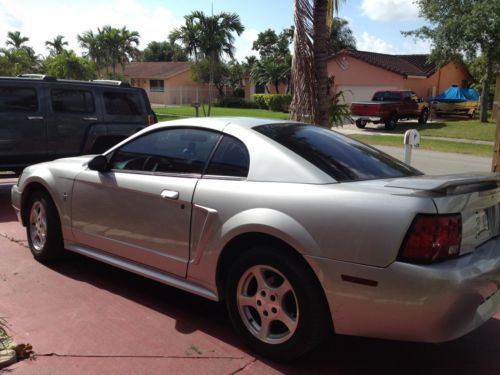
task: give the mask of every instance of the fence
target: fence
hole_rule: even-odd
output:
[[[181,86],[173,88],[168,88],[166,87],[161,91],[146,89],[150,101],[153,105],[158,106],[181,105],[190,105],[195,102],[204,103],[208,103],[209,91],[208,87],[188,86]],[[218,97],[218,91],[214,86],[212,89],[212,96],[213,100]],[[226,95],[226,89],[224,89]]]

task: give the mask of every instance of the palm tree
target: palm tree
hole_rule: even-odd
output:
[[[18,31],[10,32],[10,30],[7,34],[7,38],[6,44],[7,46],[11,46],[15,49],[19,49],[24,47],[26,47],[22,45],[29,40],[29,37],[22,37],[20,32]]]
[[[329,37],[329,28],[332,22],[334,9],[338,14],[338,7],[341,0],[295,0],[294,19],[295,28],[294,41],[294,48],[295,52],[292,67],[292,81],[294,89],[294,93],[291,105],[291,118],[298,120],[307,120],[323,126],[328,126],[328,109],[329,99],[327,65]]]
[[[84,52],[84,56],[90,59],[94,64],[97,70],[98,76],[101,76],[100,72],[104,65],[105,58],[104,58],[100,42],[97,35],[93,33],[93,31],[89,30],[80,35],[77,35],[77,39],[83,49],[87,50],[87,52]]]
[[[268,58],[263,58],[259,61],[256,62],[251,71],[251,76],[255,83],[259,85],[265,85],[267,91],[270,91],[267,87],[268,82],[274,85],[276,93],[280,94],[279,93],[279,83],[288,83],[287,77],[291,67],[286,63],[282,63],[278,62],[271,57],[266,57]]]
[[[135,31],[131,31],[124,27],[120,29],[115,28],[105,24],[102,28],[98,28],[95,35],[91,30],[77,36],[80,43],[81,47],[87,50],[86,54],[96,65],[99,75],[102,68],[106,68],[106,75],[113,78],[117,78],[116,69],[117,65],[121,65],[123,69],[126,63],[140,54],[137,48],[139,44],[139,33]],[[109,73],[109,67],[112,67],[112,74]]]
[[[57,55],[61,54],[64,50],[64,46],[65,46],[69,45],[67,41],[63,41],[64,37],[65,36],[59,35],[58,35],[51,41],[46,41],[45,44],[48,48],[50,51],[50,55],[54,56]]]
[[[169,38],[171,43],[173,44],[177,41],[181,42],[187,54],[193,57],[195,61],[198,61],[198,57],[200,45],[200,25],[194,22],[194,18],[192,14],[185,16],[185,25],[181,26],[170,33]]]

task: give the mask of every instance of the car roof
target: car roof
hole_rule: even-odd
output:
[[[246,129],[250,129],[259,125],[280,124],[295,123],[295,121],[264,118],[238,117],[191,117],[193,118],[188,118],[158,123],[152,126],[157,127],[186,126],[201,127],[221,131],[229,125],[231,125]]]
[[[15,77],[7,76],[0,76],[0,81],[9,82],[24,82],[28,83],[51,84],[57,83],[60,84],[85,85],[85,86],[113,88],[139,89],[136,87],[132,87],[129,83],[120,81],[110,80],[97,80],[85,81],[81,80],[61,79],[50,76],[34,74],[32,75],[28,75]]]

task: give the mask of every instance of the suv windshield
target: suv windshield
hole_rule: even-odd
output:
[[[329,130],[317,126],[301,124],[274,124],[255,127],[254,130],[268,137],[296,153],[339,182],[346,182],[373,179],[390,178],[422,175],[419,171],[369,146]]]
[[[399,102],[400,100],[400,93],[398,92],[394,92],[386,91],[384,92],[379,92],[375,93],[372,100],[375,101],[395,101]]]

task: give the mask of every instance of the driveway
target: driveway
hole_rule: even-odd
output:
[[[17,223],[9,199],[9,188],[16,180],[2,178],[0,182],[0,316],[6,317],[10,324],[10,331],[18,343],[31,343],[36,353],[35,359],[22,361],[0,372],[7,374],[248,374],[321,374],[412,373],[500,374],[500,313],[476,331],[460,339],[442,345],[420,344],[341,336],[328,340],[314,353],[294,363],[285,365],[272,363],[255,357],[242,346],[230,327],[229,320],[222,305],[195,296],[75,254],[68,254],[64,260],[49,267],[40,264],[33,260],[26,246],[24,229]]]

